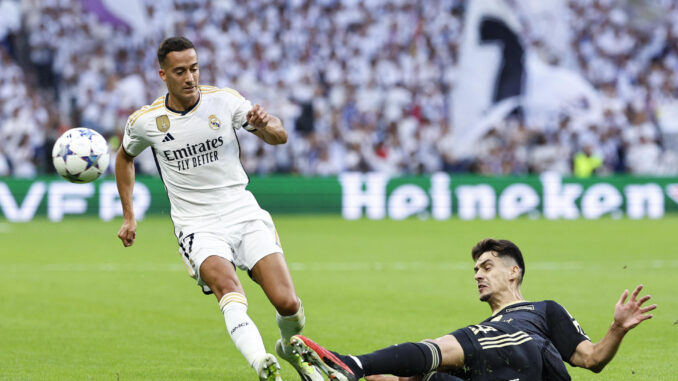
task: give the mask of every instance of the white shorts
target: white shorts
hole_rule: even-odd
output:
[[[255,219],[231,224],[219,221],[196,228],[186,234],[180,233],[178,238],[179,244],[179,252],[190,274],[203,289],[204,294],[211,293],[210,289],[200,278],[200,267],[206,258],[213,255],[221,257],[231,262],[240,269],[250,271],[259,260],[270,254],[283,252],[278,235],[270,215],[265,212]]]

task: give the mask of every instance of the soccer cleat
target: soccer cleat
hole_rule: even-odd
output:
[[[280,366],[276,358],[271,354],[266,354],[264,358],[260,362],[258,365],[258,369],[256,369],[260,381],[282,381],[280,374]]]
[[[352,370],[341,360],[331,352],[314,342],[310,339],[301,335],[294,335],[290,342],[295,351],[300,354],[303,360],[320,369],[328,376],[330,381],[357,381],[358,379]]]
[[[311,364],[304,361],[301,355],[290,346],[286,348],[283,347],[282,339],[277,340],[275,348],[277,355],[291,364],[295,369],[299,375],[302,381],[325,381],[321,371]]]

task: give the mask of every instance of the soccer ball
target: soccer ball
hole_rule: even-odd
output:
[[[87,128],[74,128],[67,131],[58,138],[53,147],[52,156],[53,163],[57,173],[67,180],[74,183],[87,183],[93,181],[106,171],[109,161],[108,142],[97,132]]]

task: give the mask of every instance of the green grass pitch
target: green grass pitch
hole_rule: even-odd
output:
[[[525,256],[527,269],[522,294],[529,300],[553,299],[565,305],[595,342],[601,338],[611,322],[614,304],[623,290],[641,283],[659,306],[654,317],[626,336],[614,361],[599,375],[578,368],[570,371],[575,380],[678,380],[678,219],[571,221],[521,220],[515,221],[417,221],[345,221],[337,217],[274,217],[299,295],[304,301],[307,318],[306,335],[335,350],[358,354],[396,343],[441,336],[457,328],[478,322],[489,316],[489,307],[477,300],[470,255],[470,247],[483,237],[508,238],[519,244]],[[188,277],[179,257],[169,217],[153,217],[140,222],[135,246],[125,249],[115,237],[121,220],[106,223],[90,218],[69,217],[59,224],[41,220],[23,224],[0,223],[0,380],[252,380],[256,379],[229,339],[214,296],[204,296]],[[250,312],[271,352],[277,335],[273,308],[245,273],[239,272],[250,301]],[[285,380],[299,379],[289,365],[282,363]]]

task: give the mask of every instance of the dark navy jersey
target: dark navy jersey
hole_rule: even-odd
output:
[[[518,330],[524,331],[534,339],[538,338],[550,343],[558,353],[561,361],[569,361],[578,344],[585,340],[590,340],[576,320],[560,305],[556,301],[549,300],[537,302],[521,302],[509,305],[481,323],[496,322],[508,323]]]
[[[509,305],[481,323],[463,328],[452,332],[464,350],[464,367],[449,373],[464,380],[480,381],[493,380],[517,380],[566,381],[571,379],[563,362],[569,361],[579,343],[589,339],[576,321],[564,308],[554,301],[542,301],[538,302],[521,302]]]

